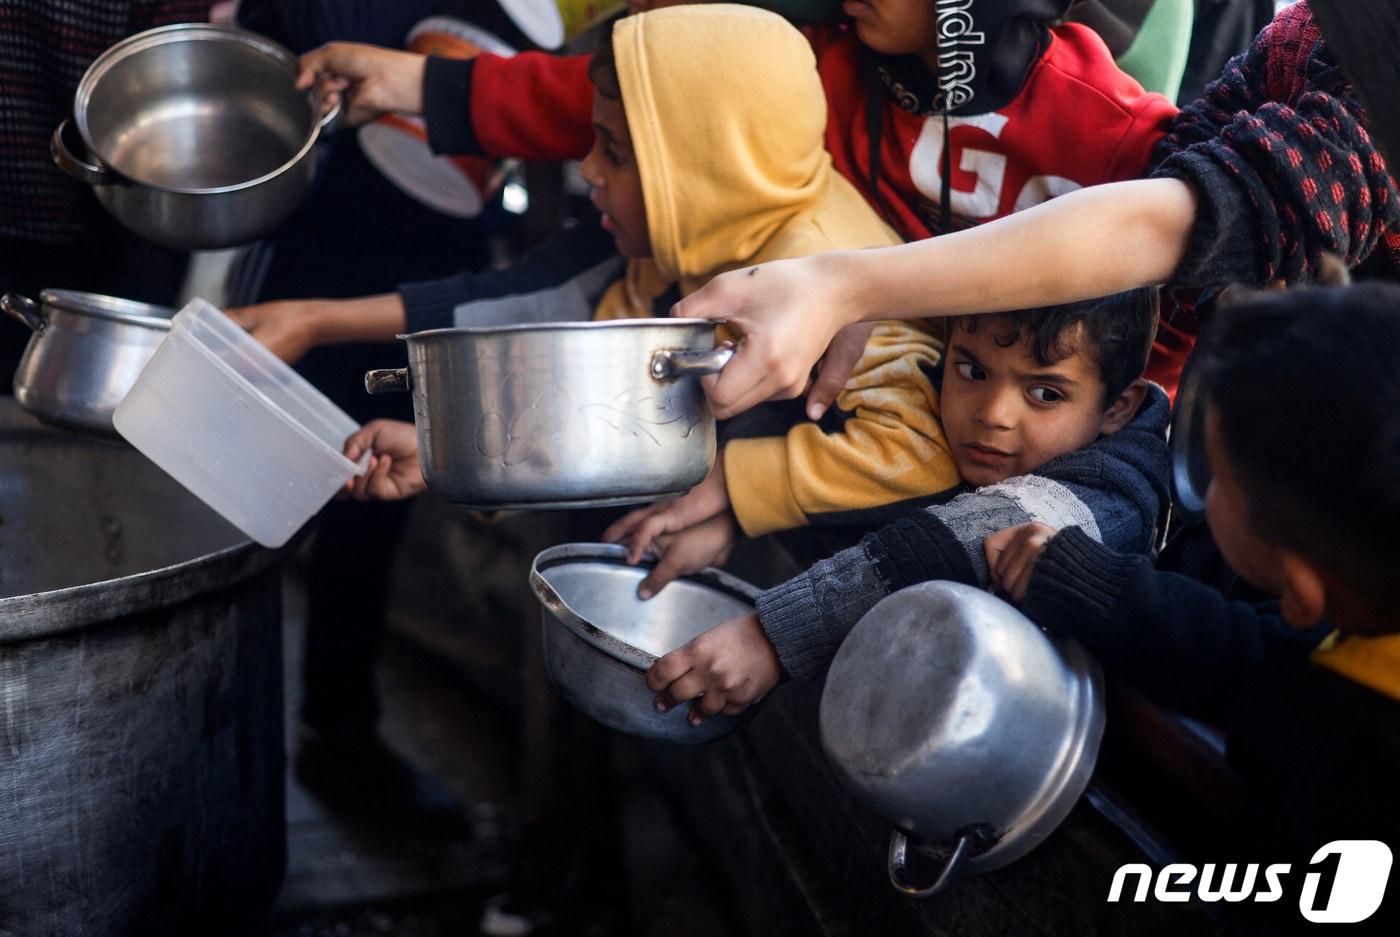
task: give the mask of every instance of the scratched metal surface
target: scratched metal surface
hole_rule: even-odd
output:
[[[0,402],[0,601],[0,935],[21,937],[152,937],[215,934],[262,913],[276,895],[284,860],[280,570],[276,555],[247,542],[132,450],[43,429],[6,400]]]

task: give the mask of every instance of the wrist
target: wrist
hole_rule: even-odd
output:
[[[831,300],[825,305],[830,316],[829,327],[832,336],[842,328],[876,317],[874,304],[870,302],[870,284],[865,255],[871,252],[860,250],[838,250],[815,256],[824,288],[823,294]]]

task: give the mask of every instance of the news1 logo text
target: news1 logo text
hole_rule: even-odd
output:
[[[1161,902],[1187,902],[1194,898],[1206,903],[1277,902],[1285,898],[1296,876],[1290,864],[1233,863],[1217,864],[1171,863],[1157,870],[1145,864],[1129,863],[1116,870],[1107,899],[1110,903],[1122,901],[1146,902],[1149,897]],[[1392,852],[1385,843],[1373,840],[1336,840],[1317,850],[1304,870],[1297,908],[1306,921],[1321,924],[1352,924],[1366,921],[1382,904],[1392,864]]]

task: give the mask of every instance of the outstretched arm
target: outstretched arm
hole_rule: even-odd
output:
[[[810,370],[839,329],[857,322],[1013,310],[1087,299],[1168,280],[1185,254],[1198,207],[1194,188],[1177,179],[1151,179],[1090,187],[984,225],[924,241],[886,248],[837,252],[774,262],[721,275],[674,306],[672,315],[726,320],[743,338],[735,357],[717,377],[703,379],[717,416],[726,418],[773,397],[793,397],[803,392]]]

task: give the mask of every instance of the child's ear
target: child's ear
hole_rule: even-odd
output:
[[[1318,568],[1309,560],[1294,552],[1282,550],[1277,554],[1282,567],[1281,614],[1288,623],[1296,627],[1309,627],[1319,622],[1324,616],[1327,606],[1327,588],[1326,579]]]
[[[1126,426],[1134,417],[1147,395],[1148,387],[1146,380],[1139,378],[1125,388],[1109,405],[1105,412],[1100,431],[1100,435],[1111,435]]]

